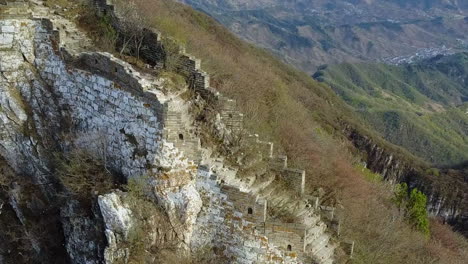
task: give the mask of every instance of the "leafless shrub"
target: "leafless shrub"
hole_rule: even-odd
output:
[[[140,54],[141,48],[148,33],[146,29],[150,27],[149,21],[146,17],[141,15],[138,11],[138,9],[134,1],[122,0],[118,0],[114,2],[117,7],[119,20],[118,21],[118,25],[120,36],[121,43],[120,52],[121,55],[126,52],[131,54],[139,58]]]
[[[61,182],[69,192],[81,199],[87,199],[96,195],[108,192],[115,187],[113,175],[106,169],[105,164],[103,160],[82,149],[76,149],[66,154],[56,154],[55,158],[57,170],[57,174]]]

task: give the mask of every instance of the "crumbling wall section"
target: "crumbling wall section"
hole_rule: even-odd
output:
[[[172,165],[174,161],[167,160],[165,151],[173,151],[176,157],[175,150],[171,150],[162,140],[162,129],[164,117],[164,99],[158,98],[158,94],[154,91],[148,92],[154,85],[138,73],[129,65],[117,59],[106,53],[85,53],[75,61],[67,63],[62,60],[60,51],[53,47],[53,43],[58,43],[57,34],[48,30],[39,31],[35,40],[35,63],[44,82],[57,92],[60,108],[67,109],[73,116],[71,122],[79,138],[75,141],[84,146],[101,150],[112,167],[120,170],[127,177],[141,176],[151,168],[168,167]]]
[[[179,59],[175,68],[178,73],[184,76],[189,87],[218,111],[215,126],[220,132],[220,139],[226,139],[225,135],[239,132],[243,132],[243,114],[237,110],[235,101],[225,97],[210,86],[210,76],[201,69],[201,61],[190,55],[182,48],[179,54]],[[227,216],[223,208],[233,206],[234,213],[235,225],[240,230],[248,230],[251,226],[255,227],[253,232],[259,232],[259,219],[267,217],[259,215],[254,215],[257,210],[249,214],[249,209],[257,208],[256,202],[251,202],[254,198],[240,194],[235,190],[226,187],[220,188],[212,184],[204,190],[220,190],[223,207],[219,205],[213,206],[218,209],[207,208],[206,217],[215,217],[211,220],[217,222],[216,227],[212,226],[213,230],[219,229]],[[288,246],[312,252],[318,256],[319,263],[328,263],[332,258],[334,246],[330,244],[329,236],[324,234],[327,225],[318,222],[316,226],[304,228],[296,232],[291,232],[273,228],[268,229],[277,237],[276,242],[280,243],[282,237],[289,239],[291,244],[281,245],[287,254]],[[259,147],[263,160],[276,159],[271,168],[277,171],[280,177],[290,184],[293,190],[301,197],[305,197],[305,171],[287,168],[287,158],[274,156],[273,144],[259,139],[257,135],[247,135],[247,140]],[[145,45],[152,45],[156,48],[146,50],[153,50],[156,54],[141,54],[142,58],[152,65],[164,65],[166,55],[161,35],[154,30],[150,30],[153,43],[145,42]],[[116,20],[114,24],[118,32],[118,14],[110,0],[95,0],[101,15],[109,16]],[[229,235],[220,231],[213,234],[196,234],[199,237],[214,235],[220,241],[224,241]],[[173,132],[168,133],[169,137],[181,140],[185,137],[178,134],[177,129],[172,128]],[[265,225],[268,221],[260,221],[263,226],[263,234],[265,231]],[[206,224],[203,217],[199,217],[198,222]],[[203,230],[208,227],[200,227],[199,232]],[[241,255],[246,253],[236,251]],[[176,116],[173,121],[178,122]],[[231,196],[233,201],[229,202]],[[216,241],[214,237],[211,241]],[[326,251],[321,250],[326,247]]]

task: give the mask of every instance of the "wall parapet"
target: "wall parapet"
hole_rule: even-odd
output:
[[[201,60],[191,55],[186,53],[184,48],[181,48],[179,54],[175,71],[184,77],[189,87],[199,95],[207,102],[214,103],[219,106],[219,111],[218,115],[225,128],[232,132],[241,132],[243,129],[243,115],[237,108],[236,101],[228,98],[223,95],[211,86],[209,73],[204,72],[201,68]],[[247,139],[258,146],[263,159],[269,162],[269,169],[277,172],[279,177],[290,183],[293,190],[300,196],[306,198],[305,187],[305,171],[300,169],[288,168],[286,156],[275,156],[274,153],[273,143],[269,142],[261,141],[257,135],[251,135],[247,134]],[[222,190],[236,199],[243,200],[239,204],[239,209],[248,215],[253,215],[248,218],[264,225],[265,230],[271,226],[273,231],[274,224],[269,224],[265,211],[267,206],[267,202],[260,202],[254,197],[248,196],[251,194],[239,194],[240,191],[224,186]],[[152,66],[164,65],[167,57],[163,39],[160,33],[153,29],[147,29],[147,33],[143,42],[140,55],[143,60]],[[118,11],[109,0],[94,0],[99,11],[99,15],[108,16],[113,19],[113,26],[119,31]],[[306,247],[305,243],[311,239],[320,239],[307,235],[307,228],[303,225],[298,232],[293,232],[297,237],[291,238],[296,244],[295,248],[302,248],[304,252]],[[319,208],[319,200],[317,197],[312,203],[313,210]],[[198,169],[204,169],[201,165]],[[287,244],[286,250],[290,249]],[[327,227],[320,226],[319,229]]]

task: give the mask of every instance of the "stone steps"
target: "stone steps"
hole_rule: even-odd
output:
[[[327,246],[316,253],[316,257],[323,261],[324,264],[330,263],[331,264],[334,262],[330,260],[333,256],[336,246],[331,245],[333,246]]]
[[[247,264],[258,263],[265,263],[263,257],[270,255],[276,256],[276,258],[281,259],[282,255],[278,255],[274,248],[268,248],[268,238],[260,235],[256,229],[256,224],[250,221],[244,219],[245,215],[244,213],[236,211],[234,204],[230,201],[228,196],[222,192],[222,188],[218,185],[217,180],[212,180],[209,176],[198,177],[197,184],[198,188],[202,189],[204,194],[209,197],[209,202],[203,206],[212,208],[204,212],[220,216],[223,215],[228,224],[221,221],[217,222],[223,225],[216,228],[216,233],[225,234],[232,237],[223,243],[226,247],[224,254],[226,256],[236,256],[236,263],[243,263]]]
[[[319,259],[321,264],[333,263],[333,260],[332,260],[335,247],[329,244],[329,235],[325,233],[327,226],[321,220],[320,216],[315,214],[314,211],[315,208],[309,208],[313,211],[305,211],[301,214],[307,221],[309,227],[308,232],[312,233],[308,239],[308,250],[304,254],[311,254],[315,257]],[[223,171],[221,163],[216,170],[220,174],[220,178],[225,179],[227,184],[234,186],[243,186],[243,182],[241,180],[234,177],[223,177]],[[281,198],[275,198],[275,203],[280,205],[287,202],[282,200]],[[275,193],[275,190],[271,190],[271,194]]]
[[[323,234],[319,236],[311,243],[311,250],[312,254],[316,255],[316,253],[320,251],[322,249],[328,244],[330,238],[327,234]]]
[[[28,2],[22,1],[0,1],[0,19],[28,19],[32,17],[32,11]]]

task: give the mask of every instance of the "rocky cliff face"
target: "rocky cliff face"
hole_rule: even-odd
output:
[[[363,135],[357,131],[348,127],[346,131],[350,139],[357,148],[365,154],[368,168],[377,173],[381,174],[384,178],[392,183],[407,183],[410,188],[417,188],[425,193],[428,198],[428,209],[430,214],[434,216],[440,217],[453,225],[463,233],[467,235],[467,225],[466,227],[468,212],[467,204],[468,198],[468,189],[465,172],[460,171],[444,170],[438,175],[432,175],[424,165],[414,164],[410,164],[402,159],[402,156],[377,144],[373,139]]]
[[[209,133],[200,129],[211,127],[214,135],[227,142],[241,128],[242,116],[235,108],[235,102],[223,97],[209,87],[209,76],[199,70],[201,63],[185,53],[178,70],[188,75],[188,86],[178,87],[168,80],[158,77],[156,72],[144,72],[109,54],[89,51],[91,40],[71,22],[44,6],[41,1],[1,3],[0,30],[0,170],[2,178],[0,195],[0,210],[5,226],[11,226],[11,232],[0,228],[0,262],[31,263],[126,263],[136,257],[142,257],[137,261],[160,261],[166,250],[180,257],[208,249],[208,255],[217,257],[219,263],[250,263],[258,261],[268,263],[302,263],[312,259],[319,263],[333,263],[340,249],[331,227],[340,222],[332,216],[320,218],[319,198],[311,196],[304,189],[305,172],[288,168],[286,158],[274,159],[272,144],[249,135],[248,143],[258,147],[259,157],[267,164],[276,160],[275,166],[264,166],[261,180],[255,175],[241,178],[237,175],[239,168],[228,164],[223,155],[214,153],[210,146],[200,147],[200,135]],[[77,149],[89,154],[89,160],[96,158],[103,161],[103,170],[129,185],[138,181],[141,189],[131,191],[116,184],[113,188],[85,190],[85,197],[79,197],[63,182],[56,156],[66,155]],[[220,104],[221,112],[216,114],[202,126],[194,120],[192,110],[208,104],[208,97]],[[275,182],[279,176],[292,182],[293,190],[279,189]],[[293,219],[287,221],[268,211],[283,211]],[[198,95],[186,100],[187,88],[193,88]],[[101,9],[110,7],[106,1],[97,1]],[[156,42],[154,52],[162,48]],[[153,54],[152,58],[162,58],[161,54]]]

